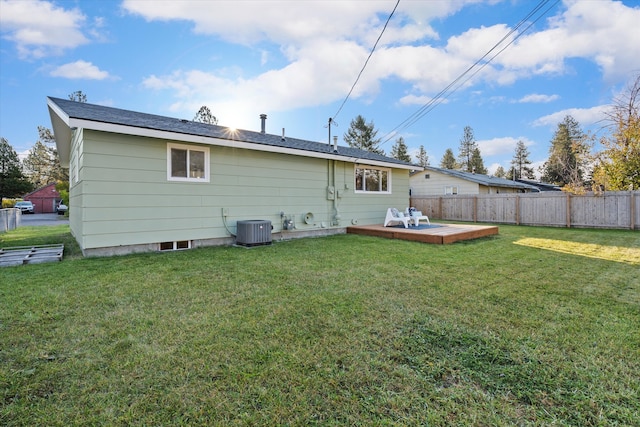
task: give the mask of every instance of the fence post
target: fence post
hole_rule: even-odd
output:
[[[566,220],[567,228],[571,228],[571,193],[567,192],[566,203]]]
[[[477,210],[477,196],[474,196],[473,199],[473,221],[474,223],[477,222],[478,213]]]
[[[520,225],[520,198],[519,194],[516,194],[516,204],[515,208],[516,216],[516,225]]]
[[[631,190],[630,195],[630,229],[633,230],[635,229],[635,192]]]

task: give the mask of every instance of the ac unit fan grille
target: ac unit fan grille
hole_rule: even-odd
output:
[[[271,230],[272,230],[271,221],[267,220],[246,220],[237,222],[236,245],[247,246],[271,245],[272,241]]]

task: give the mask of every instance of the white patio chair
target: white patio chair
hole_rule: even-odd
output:
[[[406,216],[395,208],[388,208],[386,216],[384,223],[384,227],[387,227],[391,223],[396,222],[403,223],[405,228],[407,228],[410,226],[408,224],[411,218]]]
[[[426,221],[429,226],[430,222],[428,216],[424,215],[423,215],[421,211],[417,211],[415,208],[411,207],[407,207],[405,210],[405,216],[410,217],[412,225],[417,226],[419,225],[420,220],[424,220]]]
[[[426,221],[427,225],[431,225],[428,216],[424,215],[423,215],[421,211],[414,211],[416,210],[409,212],[411,213],[410,217],[413,222],[415,226],[418,226],[420,221],[422,220]]]

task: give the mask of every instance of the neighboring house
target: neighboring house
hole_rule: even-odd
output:
[[[56,208],[61,199],[60,200],[60,195],[55,188],[56,183],[51,183],[28,194],[23,197],[24,200],[31,201],[34,205],[34,213],[52,213],[56,212]]]
[[[519,182],[524,183],[535,187],[539,189],[540,192],[555,191],[562,191],[561,187],[557,185],[531,180],[519,179],[515,181]]]
[[[410,177],[410,188],[412,196],[453,195],[515,193],[519,193],[538,192],[539,190],[534,186],[528,184],[487,175],[473,173],[427,166],[423,171],[413,172]]]
[[[70,186],[69,206],[71,231],[85,255],[104,255],[234,243],[237,221],[266,220],[271,222],[274,239],[345,233],[348,225],[382,223],[388,207],[402,208],[409,205],[409,171],[417,169],[414,165],[367,151],[286,137],[265,133],[266,115],[262,115],[262,132],[254,132],[48,97],[48,106],[61,165],[69,168]]]

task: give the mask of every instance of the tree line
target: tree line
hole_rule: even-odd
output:
[[[573,116],[567,115],[558,125],[550,142],[549,157],[538,169],[541,181],[559,186],[565,191],[580,193],[590,190],[597,192],[604,191],[640,190],[640,74],[620,96],[614,100],[609,111],[605,113],[607,134],[598,139],[604,150],[592,152],[596,137],[584,132]],[[484,174],[488,174],[471,126],[465,126],[456,157],[452,149],[447,148],[439,164],[441,168]],[[383,154],[374,124],[358,115],[350,124],[343,138],[349,146]],[[499,166],[493,176],[514,180],[523,179],[535,180],[536,176],[527,148],[523,141],[518,140],[509,170]],[[429,165],[429,158],[422,144],[412,160],[403,138],[399,137],[391,149],[390,156],[396,159],[417,164],[424,167]]]
[[[640,190],[640,74],[620,96],[614,100],[610,109],[605,115],[607,134],[598,139],[603,150],[592,153],[595,137],[584,132],[577,121],[568,114],[558,125],[550,142],[549,157],[539,169],[542,182],[558,185],[567,191],[579,193],[587,190],[602,191]],[[0,136],[0,206],[3,199],[20,197],[39,187],[54,182],[63,199],[68,199],[68,169],[61,167],[52,130],[38,125],[38,139],[22,162],[6,138]],[[465,126],[456,157],[452,149],[447,148],[439,164],[441,168],[460,170],[480,174],[488,174],[471,126]],[[349,146],[384,155],[374,124],[358,114],[342,137]],[[507,171],[501,166],[494,172],[494,176],[510,179],[536,179],[535,172],[531,166],[530,155],[524,142],[518,140],[510,167]],[[429,165],[429,158],[423,144],[412,159],[403,137],[399,137],[391,148],[390,157],[424,167]],[[218,120],[206,106],[201,106],[192,121],[217,125]],[[69,95],[70,101],[87,102],[87,96],[80,90]]]

